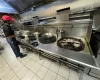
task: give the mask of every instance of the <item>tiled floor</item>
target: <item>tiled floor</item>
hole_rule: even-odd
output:
[[[7,43],[5,39],[0,39],[1,40],[5,47],[5,49],[0,56],[0,80],[79,80],[78,73],[75,71],[71,69],[66,66],[60,65],[57,63],[46,58],[42,58],[42,60],[39,60],[38,55],[33,52],[28,52],[27,54],[29,55],[26,57],[21,59],[21,58],[16,59],[14,54],[13,53],[13,52]],[[95,79],[86,75],[82,78],[84,78],[84,80],[98,80],[96,79]]]

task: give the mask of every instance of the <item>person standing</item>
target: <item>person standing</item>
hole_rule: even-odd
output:
[[[18,57],[22,58],[28,55],[26,54],[22,54],[20,51],[18,44],[18,42],[15,37],[17,36],[15,35],[13,30],[12,29],[10,25],[12,25],[10,24],[14,22],[14,19],[11,17],[7,15],[3,15],[5,16],[2,16],[3,26],[3,31],[7,41],[11,47],[17,59]]]

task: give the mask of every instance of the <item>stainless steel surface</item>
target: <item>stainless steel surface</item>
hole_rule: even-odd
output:
[[[94,60],[90,54],[91,53],[87,53],[87,54],[82,51],[83,52],[76,52],[69,50],[57,47],[57,45],[56,44],[52,45],[54,44],[47,44],[49,45],[43,44],[40,43],[38,47],[37,48],[46,52],[50,53],[54,55],[60,56],[72,61],[80,64],[86,66],[93,67],[91,68],[95,67],[96,68],[97,67],[95,63]],[[98,69],[99,68],[97,68],[97,69]]]
[[[45,38],[46,37],[47,38],[51,38],[53,36],[52,33],[45,33],[41,36]]]
[[[90,26],[89,24],[86,35],[86,40],[87,38],[88,43],[90,43],[92,31],[92,22],[90,22]]]
[[[39,32],[45,32],[46,33],[47,32],[57,35],[57,30],[64,30],[65,32],[65,34],[63,35],[68,36],[73,36],[82,37],[87,35],[87,34],[87,31],[90,26],[91,28],[91,24],[92,24],[90,20],[80,20],[82,21],[78,20],[80,21],[75,20],[77,21],[73,21],[58,23],[54,23],[42,25],[40,26],[41,25],[36,25],[40,27],[38,27]],[[90,34],[92,33],[88,33],[89,34]]]
[[[32,18],[32,25],[40,24],[39,23],[39,18],[40,17],[36,16]]]
[[[66,31],[62,29],[57,29],[56,31],[57,39],[58,37],[62,38],[66,37]]]
[[[96,65],[94,60],[89,51],[85,52],[87,51],[83,51],[77,52],[73,51],[61,48],[58,47],[56,43],[57,42],[50,44],[45,44],[39,43],[39,46],[35,47],[28,43],[22,40],[21,42],[24,44],[25,44],[32,47],[32,48],[46,52],[48,55],[48,53],[54,56],[55,56],[59,57],[64,58],[75,63],[82,65],[86,67],[94,68],[95,69],[100,70],[100,67],[99,67]],[[88,49],[87,45],[85,42],[85,48],[87,48],[88,51]],[[85,41],[85,39],[83,40]]]
[[[61,8],[59,12],[58,13],[58,9],[57,11],[56,20],[59,22],[68,21],[69,20],[70,8],[67,8],[63,10]]]
[[[91,75],[95,74],[94,75],[95,77],[95,75],[99,76],[100,79],[100,71],[95,69],[91,69],[90,74]]]
[[[100,55],[99,53],[96,59],[97,62],[100,67]]]
[[[99,11],[95,11],[94,13],[93,20],[93,29],[97,29],[96,30],[100,29],[100,9]]]
[[[56,35],[56,31],[57,29],[61,30],[62,29],[66,31],[66,34],[64,35],[74,37],[81,38],[82,40],[85,44],[85,49],[83,51],[77,52],[76,52],[69,50],[61,48],[58,47],[56,42],[52,44],[43,44],[39,43],[39,46],[35,47],[34,47],[28,43],[26,42],[25,44],[32,47],[33,48],[38,49],[36,50],[41,50],[54,56],[56,56],[64,58],[75,63],[80,64],[84,66],[91,67],[89,68],[94,68],[100,70],[100,69],[96,64],[94,58],[93,58],[89,49],[89,45],[88,47],[87,43],[89,44],[86,39],[85,39],[87,35],[87,31],[89,28],[90,26],[91,28],[91,22],[90,20],[86,21],[88,20],[84,20],[80,21],[74,21],[60,24],[56,23],[54,26],[54,24],[44,25],[40,27],[39,26],[39,31],[37,32],[44,33],[53,33],[51,34]],[[89,34],[91,34],[90,32]],[[24,42],[23,40],[22,42]]]

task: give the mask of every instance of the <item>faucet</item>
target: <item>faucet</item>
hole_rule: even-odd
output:
[[[58,38],[60,32],[60,37],[63,38],[65,37],[65,31],[62,29],[58,29],[56,30],[57,38]]]

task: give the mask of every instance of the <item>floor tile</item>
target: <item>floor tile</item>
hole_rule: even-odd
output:
[[[69,80],[79,80],[78,73],[75,71],[71,69],[70,68],[70,73]]]
[[[8,66],[5,70],[0,73],[0,78],[1,78],[11,71],[11,68],[9,67]]]
[[[43,66],[42,65],[36,74],[42,79],[44,78],[46,74],[48,69]]]
[[[11,52],[10,54],[7,50],[6,52],[4,52],[1,54],[4,59],[8,64],[12,64],[16,59],[15,57],[11,55]]]
[[[38,71],[41,66],[39,63],[35,63],[31,68],[31,70],[35,73]]]
[[[12,77],[11,80],[20,80],[16,75]]]
[[[13,69],[13,67],[17,67],[15,66],[21,64],[18,60],[16,60],[10,65]]]
[[[43,66],[46,66],[44,67],[49,68],[51,64],[51,61],[47,59],[46,58],[43,64]]]
[[[31,59],[25,66],[29,68],[30,70],[32,67],[35,63],[36,62]]]
[[[37,76],[36,75],[31,79],[34,80],[42,80]]]
[[[5,60],[0,56],[0,72],[4,70],[5,68],[9,66]]]
[[[44,59],[40,59],[42,60],[39,60],[36,62],[42,65],[44,61]]]
[[[15,58],[11,59],[13,60],[7,60],[7,63],[10,65],[17,59]]]
[[[11,67],[14,71],[16,73],[25,65],[21,64],[17,59],[16,62],[15,60],[11,66],[10,64]]]
[[[34,60],[34,61],[38,61],[39,59],[39,58],[38,54],[37,54],[33,52],[28,52],[28,57]]]
[[[50,70],[51,70],[56,73],[58,72],[59,68],[59,63],[55,62],[52,62],[51,67],[50,65]]]
[[[56,79],[56,75],[58,74],[56,74],[50,70],[49,69],[44,79],[45,80],[55,80]]]
[[[30,60],[30,58],[26,57],[22,58],[19,59],[19,60],[22,64],[26,65]]]
[[[11,78],[16,74],[11,70],[10,72],[5,75],[5,76],[0,79],[2,80],[11,80]]]
[[[17,75],[20,79],[27,73],[29,69],[24,66],[22,69],[21,67],[21,69],[17,74]]]
[[[66,80],[66,79],[58,75],[57,74],[56,80]]]
[[[33,72],[29,70],[24,76],[21,80],[31,80],[33,78],[34,74]]]
[[[93,77],[89,76],[85,74],[84,73],[83,80],[100,80]]]
[[[61,65],[58,72],[59,75],[67,79],[69,78],[69,68],[68,68],[65,66],[63,66]]]
[[[10,44],[6,50],[10,53],[11,53],[11,56],[12,54],[15,58],[15,55],[13,51],[10,46]]]

